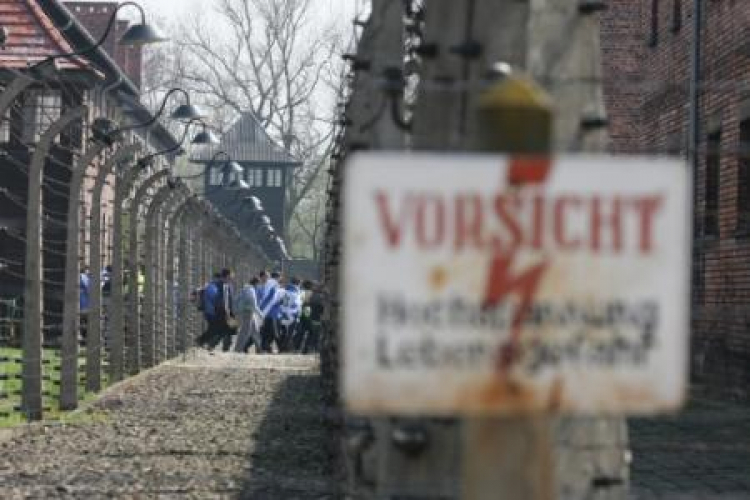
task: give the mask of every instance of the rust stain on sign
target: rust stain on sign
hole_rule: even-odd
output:
[[[448,283],[448,273],[444,267],[440,266],[435,266],[430,273],[429,281],[431,289],[435,291],[440,291],[444,289]]]

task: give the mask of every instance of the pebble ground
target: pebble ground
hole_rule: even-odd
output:
[[[79,423],[60,425],[36,425],[0,443],[0,498],[45,498],[220,499],[226,498],[319,500],[338,498],[332,468],[331,437],[328,433],[321,401],[318,362],[313,356],[265,356],[218,353],[211,355],[203,351],[162,365],[110,389],[97,402],[82,412]]]

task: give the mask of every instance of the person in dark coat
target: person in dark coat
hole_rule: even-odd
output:
[[[206,288],[203,295],[204,316],[208,324],[208,328],[198,340],[198,344],[212,350],[221,342],[223,352],[229,351],[232,341],[232,336],[235,330],[229,323],[235,316],[232,307],[233,302],[231,282],[232,278],[231,270],[223,268],[218,279],[214,279]]]

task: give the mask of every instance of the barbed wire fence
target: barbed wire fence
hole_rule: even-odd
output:
[[[213,270],[229,265],[245,274],[266,264],[267,257],[209,204],[193,195],[179,179],[173,178],[164,159],[144,168],[137,161],[148,153],[131,138],[113,146],[90,139],[95,118],[119,118],[120,113],[104,89],[97,102],[90,93],[60,74],[51,75],[17,70],[0,90],[0,112],[3,134],[0,159],[6,166],[0,198],[11,209],[0,228],[0,275],[6,283],[0,302],[0,420],[38,420],[50,411],[74,409],[85,394],[191,349],[202,322],[199,312],[188,303],[190,292],[210,279]],[[80,312],[79,279],[84,265],[90,268],[91,308]],[[102,269],[111,266],[109,291],[102,295]],[[139,290],[138,273],[143,266],[146,290]]]
[[[415,147],[411,119],[414,109],[416,96],[434,94],[452,98],[458,94],[479,93],[494,82],[493,77],[480,75],[464,80],[440,73],[424,74],[424,65],[441,53],[452,52],[456,57],[471,61],[483,50],[470,40],[463,46],[446,47],[425,39],[425,14],[432,4],[426,6],[419,2],[400,2],[404,7],[400,24],[404,50],[403,59],[395,62],[384,57],[383,52],[368,52],[368,37],[377,36],[379,17],[377,7],[385,2],[372,1],[372,11],[354,21],[358,50],[344,56],[349,63],[337,106],[339,116],[327,190],[325,243],[322,273],[329,295],[322,354],[322,369],[327,402],[333,408],[342,408],[337,387],[340,379],[339,295],[341,247],[342,187],[345,181],[345,162],[348,155],[359,150],[379,148],[370,131],[390,115],[392,125],[404,132],[404,144],[407,149]],[[724,244],[720,253],[717,232],[727,233],[727,210],[706,202],[704,194],[695,199],[695,243],[698,249],[693,265],[693,308],[693,327],[710,332],[714,327],[733,331],[747,326],[746,301],[750,288],[744,274],[719,271],[719,263],[731,259],[742,261],[733,240]],[[585,139],[580,133],[562,140],[556,150],[563,152],[575,152],[588,149],[592,136],[598,145],[616,154],[697,157],[702,170],[697,179],[699,192],[708,190],[705,177],[706,163],[713,163],[718,177],[730,172],[730,165],[750,164],[750,141],[734,133],[711,143],[708,130],[696,145],[688,139],[687,106],[681,106],[682,117],[673,117],[625,149],[619,149],[620,145],[597,135],[609,125],[607,110],[600,107],[583,108],[578,126],[590,136]],[[601,70],[587,75],[570,74],[537,67],[533,77],[543,88],[554,88],[557,95],[564,96],[567,88],[586,87],[610,95],[614,90],[640,96],[637,102],[609,102],[609,106],[626,106],[636,121],[651,119],[667,111],[659,107],[665,98],[678,99],[683,105],[688,102],[691,82],[674,75],[658,77],[604,74]],[[700,108],[705,111],[711,102],[729,96],[740,97],[747,94],[749,80],[709,77],[695,84],[700,94]],[[366,450],[376,445],[379,434],[372,422],[353,421],[348,446],[355,450]],[[731,348],[718,335],[707,335],[715,340],[718,359],[728,354]],[[348,471],[350,476],[362,475],[368,461],[376,460],[364,453],[358,469]],[[591,6],[600,2],[576,2],[583,16]],[[357,107],[363,91],[369,103],[366,113]],[[360,478],[372,488],[376,487],[377,477]],[[345,426],[348,420],[341,413],[335,425]],[[626,473],[615,486],[619,489],[627,480]],[[708,361],[700,359],[697,364],[707,365]],[[623,464],[621,453],[616,462]]]

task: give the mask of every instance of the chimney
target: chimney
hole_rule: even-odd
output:
[[[141,46],[127,47],[121,46],[117,43],[127,28],[128,21],[118,20],[103,45],[104,49],[116,62],[121,69],[132,81],[137,87],[141,88],[142,66],[142,50]],[[90,33],[94,39],[99,40],[104,32],[111,16],[117,6],[117,2],[92,2],[88,1],[73,2],[65,2],[66,6],[77,19]]]

